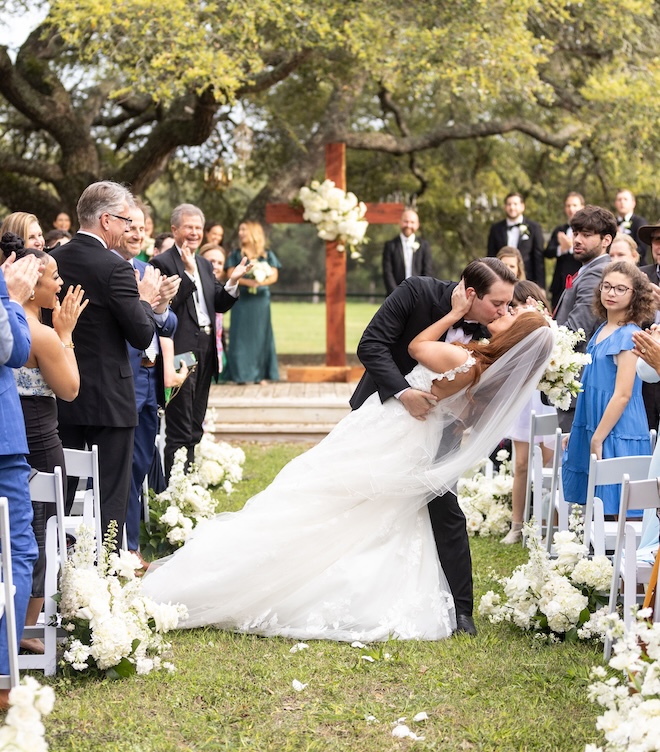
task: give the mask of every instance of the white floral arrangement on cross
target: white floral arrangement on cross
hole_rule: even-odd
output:
[[[149,509],[149,526],[142,522],[140,539],[141,551],[146,558],[155,559],[172,553],[183,545],[199,522],[213,517],[218,513],[219,494],[231,495],[235,484],[242,479],[245,455],[242,449],[234,447],[225,442],[216,442],[206,434],[195,449],[195,462],[186,473],[187,449],[182,447],[176,452],[168,486],[161,494],[150,494]]]
[[[134,674],[147,674],[154,670],[174,671],[173,664],[165,660],[171,646],[164,638],[164,634],[174,629],[187,614],[186,606],[156,603],[142,593],[141,581],[134,572],[142,566],[136,555],[124,550],[115,553],[116,523],[110,524],[98,563],[94,532],[83,524],[76,531],[75,549],[63,568],[60,592],[57,597],[62,628],[68,633],[62,663],[63,667],[91,674],[104,674],[112,678],[124,677]]]
[[[303,186],[297,195],[304,208],[303,219],[316,225],[318,237],[326,241],[338,241],[337,249],[343,252],[347,245],[351,251],[351,257],[358,259],[362,256],[355,248],[368,241],[365,236],[368,225],[366,218],[366,205],[358,200],[352,192],[347,192],[338,187],[330,180],[326,180],[321,183],[312,180],[309,187]]]
[[[467,531],[469,536],[479,535],[483,537],[502,534],[508,530],[511,517],[511,510],[513,483],[509,453],[505,450],[500,450],[495,457],[501,463],[498,472],[489,477],[483,472],[477,472],[458,480],[458,502],[466,518]],[[486,458],[482,464],[488,463]]]
[[[529,553],[529,562],[517,567],[510,576],[499,580],[504,595],[489,591],[481,598],[478,612],[492,623],[510,622],[521,629],[535,632],[540,639],[555,642],[563,639],[572,642],[593,637],[589,629],[582,630],[593,614],[607,602],[613,571],[612,562],[605,556],[588,557],[588,551],[583,542],[577,516],[573,514],[571,524],[573,529],[557,532],[553,538],[557,558],[552,558],[542,545],[536,534],[535,525],[530,523],[524,527]]]
[[[651,609],[642,609],[636,613],[636,621],[626,630],[623,622],[617,614],[594,616],[592,620],[598,624],[597,630],[602,638],[615,639],[612,656],[609,662],[609,670],[602,666],[594,667],[591,672],[592,683],[588,691],[589,699],[604,708],[603,714],[598,717],[595,727],[605,735],[605,746],[586,745],[585,752],[632,752],[646,750],[660,750],[660,622],[650,623]]]
[[[5,750],[13,752],[47,752],[49,747],[45,739],[45,730],[42,717],[50,714],[54,706],[55,694],[51,687],[40,685],[34,677],[26,676],[21,681],[19,685],[11,689],[8,699],[9,707],[4,724],[0,728],[0,750]]]
[[[582,384],[578,379],[585,365],[591,363],[591,355],[579,352],[575,350],[577,343],[585,340],[585,332],[580,328],[576,333],[563,325],[559,326],[553,319],[549,321],[555,333],[555,343],[551,356],[541,380],[537,388],[547,396],[550,403],[559,409],[566,410],[570,408],[571,401],[582,389]]]

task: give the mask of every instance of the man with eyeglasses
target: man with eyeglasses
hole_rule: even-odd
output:
[[[120,537],[125,523],[130,485],[134,435],[137,416],[133,374],[126,347],[126,341],[143,351],[151,344],[155,329],[152,305],[159,301],[160,273],[151,266],[139,282],[131,265],[111,250],[117,248],[131,224],[130,211],[136,204],[128,189],[116,183],[104,181],[90,185],[81,195],[77,207],[80,230],[64,248],[53,250],[63,282],[62,297],[70,285],[80,284],[90,302],[77,324],[70,346],[75,348],[81,379],[79,395],[70,404],[58,399],[59,431],[64,447],[80,449],[96,444],[99,448],[101,521],[104,532],[112,520],[116,520]],[[68,484],[67,507],[72,504],[77,478]]]
[[[638,236],[641,241],[650,247],[654,263],[640,267],[640,271],[646,274],[652,284],[656,297],[656,308],[660,309],[660,218],[655,225],[645,225],[639,228]],[[642,394],[646,410],[649,429],[658,429],[660,418],[660,382],[654,383],[643,381],[642,386]],[[660,311],[656,311],[655,319],[653,323],[660,324]]]
[[[576,349],[582,352],[586,352],[587,343],[600,323],[592,309],[594,293],[602,278],[603,269],[611,262],[607,252],[617,232],[617,224],[614,215],[606,209],[597,206],[587,205],[573,215],[570,222],[573,238],[573,257],[582,264],[576,274],[567,279],[566,288],[560,298],[554,313],[554,317],[559,325],[564,325],[573,331],[584,330],[585,339],[577,345]],[[574,402],[568,411],[558,410],[560,426],[564,432],[569,432],[573,421],[575,406]]]

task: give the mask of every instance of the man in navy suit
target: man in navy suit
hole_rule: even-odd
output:
[[[643,217],[634,213],[636,206],[636,201],[635,197],[631,191],[627,189],[619,189],[616,194],[614,203],[617,214],[616,219],[619,232],[630,235],[638,245],[638,251],[640,255],[640,267],[646,263],[646,252],[648,244],[644,240],[639,234],[640,227],[647,225],[647,220]]]
[[[0,424],[0,496],[8,499],[13,582],[15,589],[14,599],[18,642],[20,642],[32,586],[32,575],[38,552],[31,521],[33,516],[29,488],[30,468],[25,458],[28,448],[23,417],[12,369],[24,365],[29,355],[31,343],[29,328],[22,305],[29,297],[40,275],[40,261],[34,256],[29,256],[14,264],[12,255],[0,270],[0,410],[2,417]],[[0,623],[0,674],[10,674],[5,616]],[[0,708],[5,709],[8,703],[8,690],[0,690]]]
[[[500,249],[505,246],[511,246],[519,250],[523,258],[525,269],[526,278],[545,289],[544,245],[542,228],[539,224],[528,219],[524,216],[525,206],[524,199],[520,193],[514,192],[506,195],[504,209],[507,218],[491,225],[488,240],[487,256],[495,257]]]
[[[174,455],[179,448],[186,447],[189,464],[194,461],[194,448],[201,441],[211,381],[218,372],[218,363],[216,347],[215,314],[229,311],[238,297],[238,280],[251,268],[246,258],[238,264],[225,286],[216,281],[210,261],[194,253],[202,243],[205,219],[201,209],[191,204],[182,204],[174,209],[171,218],[171,228],[176,244],[153,259],[152,264],[168,276],[178,275],[181,279],[179,290],[170,303],[179,320],[174,340],[175,354],[193,351],[197,361],[196,368],[183,383],[177,394],[168,404],[166,411],[165,473],[168,478],[174,461]]]
[[[79,449],[97,444],[99,448],[101,524],[104,532],[112,519],[117,522],[119,537],[125,521],[130,488],[134,430],[138,422],[133,375],[126,348],[126,341],[138,349],[146,349],[151,342],[155,331],[152,303],[159,301],[160,273],[149,267],[140,281],[136,282],[134,269],[113,251],[133,222],[127,213],[136,204],[129,190],[116,183],[104,181],[90,185],[80,197],[77,208],[80,230],[68,244],[52,251],[65,286],[80,284],[90,302],[73,335],[81,381],[79,396],[71,402],[58,401],[59,431],[64,446]],[[72,501],[76,481],[72,478],[67,499],[68,504]]]
[[[142,515],[141,493],[143,481],[151,466],[155,453],[155,440],[158,430],[158,407],[165,407],[162,358],[160,354],[159,336],[172,337],[176,331],[177,321],[176,315],[170,310],[168,303],[178,292],[181,280],[177,275],[171,277],[161,276],[160,301],[152,306],[156,328],[150,348],[138,349],[127,342],[127,349],[133,372],[138,422],[135,430],[130,491],[126,520],[127,548],[143,561],[138,551],[140,526]],[[134,269],[142,280],[148,264],[136,258],[142,248],[145,236],[145,210],[138,204],[126,214],[132,221],[131,227],[123,236],[117,251]]]
[[[416,234],[419,228],[419,217],[413,209],[406,209],[401,215],[399,236],[385,243],[382,260],[384,284],[388,296],[404,279],[414,276],[433,276],[431,251],[427,241],[417,238]]]

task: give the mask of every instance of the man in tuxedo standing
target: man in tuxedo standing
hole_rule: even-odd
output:
[[[556,260],[553,276],[550,288],[552,309],[555,309],[564,290],[567,277],[572,276],[578,271],[581,265],[578,259],[573,255],[573,238],[570,222],[575,213],[586,206],[584,198],[579,192],[569,192],[565,199],[564,206],[567,222],[554,228],[545,251],[545,258]]]
[[[660,324],[660,218],[655,225],[644,225],[639,228],[638,235],[641,241],[650,247],[653,263],[646,266],[641,266],[640,270],[647,276],[654,287],[657,309],[654,323]],[[660,382],[650,383],[642,381],[642,393],[646,410],[649,428],[657,430],[660,420]]]
[[[182,284],[170,304],[178,319],[178,326],[174,338],[175,354],[192,351],[197,359],[196,367],[184,382],[175,397],[171,399],[166,409],[165,473],[168,479],[174,460],[174,455],[179,448],[187,447],[189,464],[194,461],[194,448],[202,438],[211,380],[219,372],[216,350],[215,313],[224,313],[232,307],[238,296],[238,281],[251,267],[245,258],[235,268],[229,281],[223,286],[215,278],[211,263],[206,259],[195,254],[202,241],[205,219],[201,209],[191,204],[183,204],[176,207],[171,216],[171,227],[175,245],[153,259],[153,265],[169,276],[179,275]]]
[[[521,193],[514,192],[507,195],[505,199],[504,210],[507,218],[491,225],[488,240],[487,253],[488,257],[495,257],[500,249],[505,246],[511,246],[518,249],[522,255],[527,279],[539,285],[541,289],[545,289],[544,243],[542,230],[540,224],[524,218],[525,204]]]
[[[619,232],[629,235],[637,242],[640,256],[640,266],[646,264],[646,256],[647,244],[639,235],[640,228],[648,224],[646,219],[634,213],[636,205],[636,200],[634,195],[629,189],[619,189],[616,194],[614,203],[617,213],[616,219]]]
[[[126,261],[113,252],[132,223],[128,213],[134,206],[134,198],[124,186],[107,180],[89,185],[78,200],[77,210],[80,230],[66,246],[52,251],[64,283],[63,292],[71,285],[81,285],[90,301],[74,332],[71,346],[75,346],[81,381],[79,396],[71,402],[58,401],[59,431],[64,447],[80,449],[97,444],[99,448],[101,525],[104,532],[112,520],[117,521],[119,541],[125,520],[130,488],[133,440],[137,417],[133,376],[126,348],[126,341],[136,348],[144,349],[151,343],[155,328],[152,304],[159,301],[160,273],[153,269],[146,271],[142,280],[136,282],[134,271]],[[67,504],[72,503],[77,479],[72,479],[68,487]]]
[[[452,294],[458,284],[429,277],[411,277],[403,282],[385,301],[367,327],[358,346],[358,355],[366,370],[350,401],[352,409],[358,409],[370,395],[377,392],[382,402],[391,398],[397,398],[413,417],[423,420],[438,400],[430,393],[411,388],[404,377],[417,363],[408,353],[408,345],[415,336],[450,311]],[[458,632],[477,634],[472,617],[473,597],[471,558],[465,519],[454,493],[450,492],[429,502],[428,508],[440,561],[448,581],[456,606]],[[450,329],[442,339],[448,342],[467,342],[489,336],[486,325],[507,313],[516,281],[515,275],[499,259],[485,258],[471,262],[462,274],[467,293],[477,292],[469,314]]]
[[[142,514],[141,494],[143,481],[151,466],[155,455],[155,439],[158,432],[158,417],[159,407],[165,408],[163,366],[158,335],[171,338],[176,330],[177,316],[171,311],[168,303],[177,293],[181,281],[178,276],[169,277],[161,275],[160,301],[153,308],[156,331],[149,346],[144,349],[137,349],[127,342],[127,349],[134,377],[136,405],[138,416],[138,424],[135,430],[130,491],[126,521],[127,549],[136,554],[146,570],[146,565],[139,552],[139,537]],[[117,249],[118,254],[128,262],[142,279],[147,268],[147,263],[136,258],[142,249],[145,236],[145,215],[143,207],[139,204],[129,210],[127,215],[132,221],[131,227],[123,236]]]
[[[611,262],[607,252],[617,232],[616,220],[613,214],[607,210],[598,206],[588,205],[573,215],[570,223],[573,235],[573,255],[581,264],[580,269],[567,285],[558,303],[554,316],[557,323],[575,332],[580,328],[584,331],[585,339],[577,344],[576,351],[586,352],[587,345],[600,322],[592,308],[594,292],[601,280],[603,270]],[[575,412],[575,400],[568,411],[558,410],[559,422],[563,432],[570,432]]]
[[[419,239],[415,236],[419,228],[419,218],[415,210],[407,209],[401,214],[399,236],[385,243],[382,258],[383,275],[387,296],[404,280],[412,276],[432,276],[432,260],[430,248],[428,242],[423,239]]]

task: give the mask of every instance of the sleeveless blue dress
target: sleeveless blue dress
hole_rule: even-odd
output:
[[[620,352],[633,349],[632,333],[641,330],[637,325],[630,323],[619,328],[608,337],[597,343],[597,338],[604,324],[599,327],[588,344],[587,353],[591,355],[593,361],[585,367],[582,378],[583,390],[578,397],[575,416],[568,445],[563,460],[562,475],[564,498],[569,503],[585,504],[590,453],[590,442],[614,391],[617,367],[614,359]],[[603,459],[616,457],[645,455],[650,454],[650,438],[641,389],[641,380],[636,375],[631,398],[622,415],[604,442],[602,455]],[[596,486],[596,495],[603,500],[605,515],[618,514],[621,485]]]

